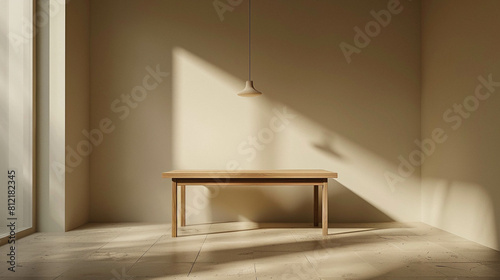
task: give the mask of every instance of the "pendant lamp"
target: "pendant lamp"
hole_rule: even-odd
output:
[[[262,95],[262,93],[256,89],[255,89],[253,85],[253,81],[251,79],[251,0],[249,0],[249,14],[248,18],[249,22],[248,26],[249,30],[248,34],[249,36],[249,48],[248,46],[249,54],[249,60],[248,65],[249,63],[248,80],[246,81],[245,88],[241,91],[236,94],[243,97],[253,97],[257,96]]]

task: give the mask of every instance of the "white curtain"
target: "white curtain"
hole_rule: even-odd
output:
[[[7,190],[8,170],[16,170],[16,187],[15,212],[17,231],[31,227],[32,223],[33,145],[33,30],[33,0],[0,0],[0,187],[0,237],[8,233],[6,227],[8,214],[7,209],[8,203]]]

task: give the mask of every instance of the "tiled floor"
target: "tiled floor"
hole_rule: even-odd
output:
[[[147,279],[302,279],[425,279],[429,280],[440,279],[500,279],[500,253],[423,224],[331,224],[328,238],[321,237],[321,230],[308,225],[236,223],[189,226],[180,230],[180,238],[171,238],[169,225],[127,224],[91,224],[67,233],[37,233],[18,241],[17,257],[18,267],[14,273],[7,270],[7,246],[0,247],[0,279],[48,279],[66,280],[91,279],[102,280]]]

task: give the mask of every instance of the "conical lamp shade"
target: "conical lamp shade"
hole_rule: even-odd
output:
[[[244,89],[238,93],[237,94],[238,96],[247,97],[252,97],[262,95],[262,93],[256,89],[255,89],[253,85],[253,81],[246,81],[246,84]]]

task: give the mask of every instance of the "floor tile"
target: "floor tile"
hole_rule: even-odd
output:
[[[411,276],[416,278],[429,277],[438,277],[445,278],[446,275],[442,273],[440,268],[433,265],[429,263],[413,263],[403,264],[395,262],[390,262],[386,263],[380,263],[374,264],[374,268],[375,266],[381,275],[392,277],[400,277]]]
[[[134,263],[115,262],[111,261],[94,262],[90,262],[81,262],[76,264],[62,274],[61,276],[68,277],[108,277],[113,278],[113,275],[123,275]]]
[[[307,258],[303,252],[295,252],[285,251],[281,252],[277,251],[266,252],[262,251],[253,252],[253,260],[255,264],[262,263],[271,263],[275,264],[288,263],[303,263],[308,262]]]
[[[231,248],[227,246],[225,248],[218,246],[204,245],[201,250],[196,260],[197,262],[208,263],[214,263],[231,262],[245,260],[253,260],[253,252],[252,248],[242,248],[244,249],[236,248]]]
[[[203,280],[207,277],[227,277],[234,276],[255,277],[255,264],[251,261],[236,261],[238,262],[222,263],[216,263],[196,262],[193,267],[190,274],[187,276],[192,277],[201,277]]]
[[[123,248],[121,249],[100,249],[92,253],[86,258],[84,260],[88,261],[111,262],[118,262],[133,263],[143,256],[145,252],[141,251],[135,251],[132,249]]]
[[[257,279],[319,279],[317,272],[309,262],[303,262],[299,263],[259,263],[255,264],[255,267]]]
[[[200,251],[196,251],[176,250],[167,249],[163,251],[158,250],[154,251],[150,250],[142,255],[138,261],[139,262],[150,262],[171,263],[186,263],[186,262],[190,263],[194,263]]]
[[[364,261],[356,255],[354,254],[343,257],[340,254],[335,257],[324,258],[311,261],[312,265],[320,277],[342,277],[352,279],[362,279],[368,275],[374,275],[378,272],[374,265],[371,264]]]
[[[485,277],[491,277],[500,276],[499,272],[489,267],[479,263],[432,263],[431,265],[437,268],[438,271],[446,276],[451,277],[456,277],[460,278],[467,277],[476,277],[480,276]]]
[[[132,268],[127,271],[127,275],[132,276],[141,276],[156,277],[160,276],[164,277],[169,276],[187,276],[191,269],[193,265],[192,263],[156,263],[142,262],[138,262],[132,266]]]

